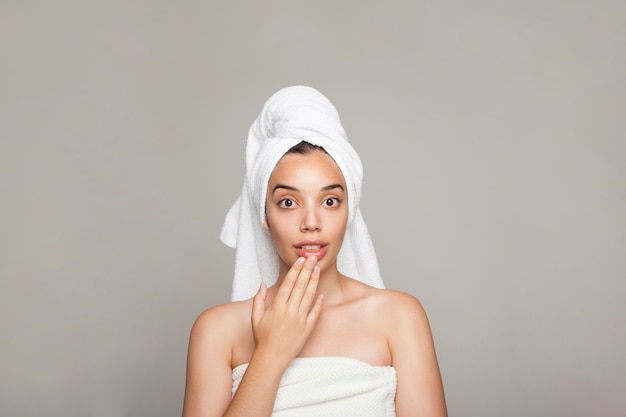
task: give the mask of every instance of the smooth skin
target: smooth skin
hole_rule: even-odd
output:
[[[337,269],[336,259],[344,236],[348,214],[346,187],[344,178],[334,161],[324,152],[315,150],[305,154],[286,154],[276,166],[268,184],[265,227],[271,234],[280,258],[280,271],[277,283],[269,289],[262,285],[254,299],[211,307],[200,315],[192,328],[189,345],[183,417],[251,416],[256,417],[271,416],[281,377],[294,357],[340,356],[353,358],[377,366],[393,366],[397,372],[396,413],[398,417],[416,416],[435,417],[447,416],[443,388],[427,316],[418,300],[407,294],[397,291],[377,289],[340,274]],[[248,368],[236,393],[232,396],[232,368],[247,363]],[[301,242],[320,241],[325,249],[315,253],[320,256],[303,256]]]

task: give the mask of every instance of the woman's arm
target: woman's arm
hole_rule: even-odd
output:
[[[232,374],[231,365],[231,344],[233,332],[231,325],[237,322],[232,305],[221,305],[207,310],[199,316],[193,326],[190,337],[188,350],[186,383],[183,410],[183,417],[216,416],[222,416],[231,401]]]
[[[390,335],[390,345],[393,365],[396,370],[398,378],[396,398],[396,411],[398,417],[418,416],[423,417],[446,417],[447,413],[442,382],[436,356],[429,323],[425,312],[419,301],[410,295],[402,293],[394,293],[394,301],[393,324]]]
[[[187,371],[187,383],[182,417],[241,417],[246,416],[257,417],[270,416],[283,372],[295,356],[299,353],[316,323],[321,310],[322,298],[315,298],[320,268],[315,266],[316,260],[313,256],[305,263],[303,258],[295,263],[285,277],[268,309],[265,304],[267,289],[263,284],[254,299],[251,318],[256,347],[235,396],[231,399],[232,379],[231,358],[233,329],[238,323],[227,305],[208,310],[199,317],[192,330],[189,347]]]

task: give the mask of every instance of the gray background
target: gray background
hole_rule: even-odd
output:
[[[346,129],[366,167],[362,209],[371,230],[387,286],[412,293],[422,300],[431,320],[451,416],[623,416],[626,409],[626,310],[623,299],[626,295],[626,4],[622,1],[466,1],[311,2],[111,1],[0,2],[0,416],[169,416],[181,413],[187,340],[194,318],[206,307],[228,301],[234,254],[217,239],[224,215],[239,192],[244,171],[246,131],[268,96],[281,87],[301,83],[319,88],[337,105]]]

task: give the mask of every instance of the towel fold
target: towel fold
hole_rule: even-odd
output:
[[[359,209],[363,173],[361,161],[349,142],[335,108],[325,96],[311,87],[295,86],[282,89],[268,99],[258,117],[249,130],[246,151],[246,175],[241,193],[227,215],[220,236],[223,243],[237,249],[232,294],[233,302],[253,297],[263,281],[270,287],[277,281],[279,268],[279,258],[268,231],[263,228],[267,187],[272,172],[277,163],[288,150],[302,141],[323,147],[339,166],[347,185],[349,215],[345,238],[337,259],[338,270],[343,274],[378,288],[383,288],[375,252],[367,227]]]
[[[295,358],[283,375],[274,405],[273,417],[332,417],[391,417],[395,416],[395,396],[397,379],[395,369],[390,366],[373,366],[355,359],[342,357],[310,357],[308,358]],[[233,371],[233,382],[232,391],[234,395],[247,368],[247,364],[236,367]]]

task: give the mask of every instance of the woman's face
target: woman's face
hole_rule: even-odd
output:
[[[281,273],[285,273],[299,257],[316,256],[322,272],[335,265],[337,256],[343,241],[348,215],[347,189],[343,175],[333,159],[322,151],[314,150],[306,154],[286,154],[275,167],[270,179],[267,191],[265,228],[270,231],[275,246],[280,257]]]

